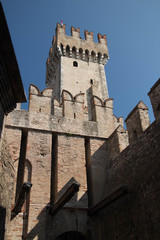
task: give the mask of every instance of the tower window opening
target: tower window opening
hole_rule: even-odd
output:
[[[93,85],[93,79],[90,80],[91,85]]]
[[[74,61],[73,64],[74,67],[78,67],[78,62],[76,61]]]
[[[76,58],[76,48],[74,46],[72,49],[72,57],[75,58]]]
[[[94,51],[92,51],[91,54],[91,61],[94,62],[95,60],[96,55]]]
[[[89,61],[89,51],[87,50],[85,50],[85,61]]]
[[[102,55],[99,51],[98,56],[98,63],[102,63],[101,62]]]
[[[66,56],[69,57],[70,55],[70,48],[67,44],[66,51]]]
[[[79,50],[79,58],[82,59],[83,57],[83,51],[81,47]]]
[[[74,113],[74,119],[76,119],[76,113]]]

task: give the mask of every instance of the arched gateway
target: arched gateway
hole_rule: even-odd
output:
[[[57,237],[56,240],[87,240],[86,236],[83,234],[79,232],[73,231],[68,231],[70,232],[66,232]]]

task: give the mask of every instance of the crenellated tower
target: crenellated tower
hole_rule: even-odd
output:
[[[46,82],[47,88],[42,91],[35,85],[30,84],[29,95],[29,108],[27,112],[18,108],[7,117],[6,122],[6,140],[8,144],[14,164],[15,174],[14,188],[12,202],[11,223],[8,232],[8,239],[20,239],[16,236],[23,236],[23,239],[31,239],[41,236],[41,239],[51,239],[55,240],[62,239],[60,236],[64,234],[73,233],[72,239],[78,239],[76,234],[80,233],[86,236],[91,233],[94,227],[88,225],[89,221],[88,210],[102,200],[109,174],[111,159],[118,155],[125,149],[128,144],[128,134],[123,128],[123,118],[117,118],[113,113],[113,99],[109,98],[104,67],[108,60],[108,49],[105,35],[98,34],[98,43],[94,42],[93,37],[93,32],[89,32],[85,29],[85,39],[80,39],[80,29],[71,28],[71,36],[67,36],[65,33],[66,26],[58,23],[56,29],[56,34],[53,39],[46,65]],[[14,228],[16,223],[19,227],[15,232]],[[21,211],[24,211],[24,218],[22,219]],[[28,191],[28,199],[26,200],[26,191]],[[27,186],[25,182],[29,183]]]
[[[66,90],[74,96],[81,93],[85,94],[84,103],[84,107],[88,113],[88,119],[92,121],[91,106],[91,99],[94,94],[104,100],[108,98],[108,92],[104,67],[107,62],[109,57],[107,43],[106,39],[106,35],[98,34],[98,43],[94,42],[93,36],[93,32],[84,31],[85,39],[80,38],[80,29],[78,28],[71,27],[71,36],[65,35],[66,25],[61,26],[58,22],[56,29],[56,34],[53,38],[52,46],[50,50],[46,65],[46,85],[53,88],[53,97],[60,101],[62,100],[62,91]]]
[[[160,225],[158,217],[160,192],[159,190],[160,168],[160,79],[153,85],[148,94],[152,104],[155,117],[155,121],[150,125],[148,108],[141,100],[125,119],[127,130],[124,129],[122,117],[117,118],[113,113],[113,99],[108,97],[108,93],[104,67],[108,60],[108,49],[105,35],[98,34],[98,44],[93,41],[93,32],[85,31],[85,40],[80,38],[80,29],[71,28],[71,36],[66,36],[65,31],[66,26],[58,23],[49,56],[47,60],[46,79],[47,88],[42,91],[35,85],[30,84],[29,95],[29,110],[21,110],[19,106],[5,118],[5,126],[3,130],[0,151],[1,156],[0,169],[1,178],[0,187],[0,197],[5,196],[2,200],[3,207],[0,206],[0,214],[4,220],[0,221],[0,230],[2,222],[6,222],[5,240],[31,240],[35,239],[48,240],[72,240],[141,239],[160,239],[159,234]]]

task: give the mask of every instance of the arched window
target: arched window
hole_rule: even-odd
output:
[[[99,51],[98,56],[98,63],[101,63],[101,59],[102,55]]]
[[[67,44],[66,51],[66,56],[69,57],[70,55],[70,48]]]
[[[107,54],[104,54],[103,57],[103,63],[105,66],[106,62],[107,64],[108,58]]]
[[[102,55],[104,56],[104,60],[106,57],[108,60],[108,58],[107,54]]]
[[[92,51],[91,54],[91,61],[94,62],[95,60],[96,55],[94,51]]]
[[[83,51],[81,47],[79,50],[79,58],[82,59],[83,55]]]
[[[87,49],[85,52],[85,61],[89,61],[89,51]]]
[[[76,48],[74,46],[72,49],[72,57],[75,58],[76,58]]]
[[[73,64],[74,67],[78,67],[78,62],[76,61],[74,61]]]

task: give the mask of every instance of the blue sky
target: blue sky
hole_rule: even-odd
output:
[[[42,91],[45,87],[45,66],[57,22],[63,21],[66,25],[66,33],[70,36],[70,27],[73,26],[80,29],[80,35],[84,39],[84,30],[93,31],[95,41],[97,41],[97,33],[107,34],[107,39],[109,51],[110,59],[106,66],[106,74],[110,97],[114,98],[114,113],[117,117],[122,116],[126,118],[129,113],[140,100],[143,100],[145,104],[149,107],[149,112],[151,123],[154,119],[150,102],[147,93],[160,76],[160,63],[159,59],[160,53],[160,26],[159,22],[160,0],[85,0],[63,0],[59,1],[47,0],[1,0],[2,3],[13,43],[23,82],[27,97],[28,93],[29,84],[32,83],[38,86]],[[27,108],[26,104],[22,107]]]

